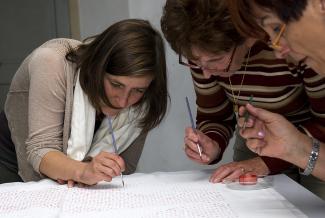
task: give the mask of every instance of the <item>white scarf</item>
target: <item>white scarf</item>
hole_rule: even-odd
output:
[[[88,96],[83,91],[80,85],[79,78],[79,73],[77,74],[77,80],[74,92],[71,126],[71,133],[68,142],[67,154],[70,158],[81,161],[86,157],[90,156],[93,157],[102,151],[106,151],[114,154],[114,149],[112,141],[112,137],[109,131],[108,118],[104,118],[99,128],[94,135],[96,111],[89,101]],[[143,117],[144,113],[138,112],[133,108],[122,110],[112,121],[112,126],[118,151],[116,152],[119,154],[129,147],[132,143],[139,135],[142,129],[138,127],[138,121]],[[144,105],[139,111],[143,111]]]

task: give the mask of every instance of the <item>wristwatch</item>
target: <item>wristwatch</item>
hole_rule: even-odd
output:
[[[311,174],[314,168],[319,154],[320,146],[320,141],[312,137],[312,149],[309,158],[307,166],[303,172],[300,171],[300,174],[303,175],[307,176]]]

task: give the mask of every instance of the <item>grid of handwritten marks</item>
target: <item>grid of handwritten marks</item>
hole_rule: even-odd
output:
[[[79,211],[89,212],[93,211],[100,212],[111,211],[117,216],[124,217],[127,215],[134,217],[209,217],[222,217],[226,218],[237,217],[221,196],[212,185],[206,184],[206,185],[178,183],[174,184],[156,184],[136,187],[128,186],[124,189],[111,189],[111,193],[106,190],[108,189],[97,190],[85,189],[71,194],[66,200],[67,201],[75,202],[83,196],[87,200],[83,202],[79,202],[79,205],[67,205],[64,208],[64,212],[75,214]],[[101,196],[99,198],[95,196]]]
[[[151,180],[148,176],[147,181],[141,180],[128,180],[125,188],[121,188],[118,180],[114,180],[113,183],[103,183],[94,187],[84,188],[71,188],[69,189],[64,186],[52,185],[41,189],[9,190],[4,192],[0,192],[0,199],[8,198],[0,204],[0,217],[88,217],[156,217],[160,218],[181,217],[214,217],[231,218],[238,217],[225,200],[216,186],[207,182],[184,182],[168,183]],[[40,211],[45,214],[40,215]]]

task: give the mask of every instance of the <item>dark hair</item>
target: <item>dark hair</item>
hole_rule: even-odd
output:
[[[255,20],[255,16],[251,8],[251,4],[255,4],[257,6],[265,9],[274,13],[285,23],[296,21],[300,19],[305,9],[307,4],[307,0],[227,0],[228,6],[234,24],[240,33],[245,36],[251,36],[255,37],[260,38],[265,34],[263,30],[259,27]]]
[[[294,21],[298,21],[301,17],[305,9],[307,4],[307,0],[253,0],[253,2],[257,5],[261,7],[269,10],[275,13],[284,23],[288,23]]]
[[[163,10],[163,15],[161,19],[161,28],[165,37],[170,44],[172,49],[177,53],[180,53],[191,59],[195,58],[191,51],[192,46],[196,46],[209,52],[214,53],[218,53],[228,51],[236,44],[241,44],[244,42],[244,38],[238,33],[231,21],[229,13],[224,1],[218,0],[167,0]]]
[[[78,48],[69,52],[65,57],[70,61],[75,62],[80,70],[80,83],[82,88],[89,98],[94,107],[99,111],[102,101],[109,106],[109,102],[105,94],[104,87],[104,77],[106,73],[118,76],[140,76],[149,75],[153,77],[153,80],[139,103],[134,106],[140,109],[143,103],[147,105],[144,118],[139,122],[144,131],[148,131],[158,125],[166,114],[168,97],[165,52],[163,40],[160,34],[152,27],[148,21],[136,19],[128,19],[116,23],[112,25],[103,32],[101,34],[87,38]]]

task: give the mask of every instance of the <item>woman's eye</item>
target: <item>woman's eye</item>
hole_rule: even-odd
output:
[[[136,93],[137,92],[141,94],[143,94],[145,91],[145,89],[136,89]]]
[[[213,60],[214,64],[215,63],[218,62],[216,63],[223,61],[225,59],[226,55],[221,57],[220,57]]]
[[[276,33],[280,32],[280,26],[277,26],[273,28],[273,31]]]
[[[120,88],[122,87],[122,85],[118,83],[111,82],[111,84],[113,87]]]

